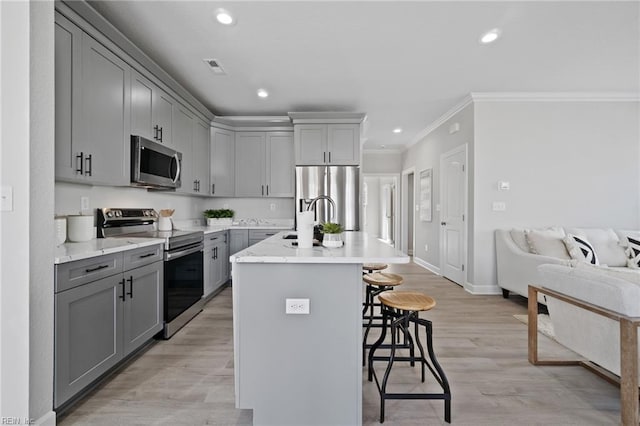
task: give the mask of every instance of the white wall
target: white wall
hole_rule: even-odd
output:
[[[371,177],[369,176],[364,176],[363,179],[367,186],[367,203],[362,210],[366,217],[363,229],[369,235],[376,237],[380,237],[380,178],[376,176]]]
[[[475,226],[473,246],[473,268],[467,279],[476,286],[496,285],[494,230],[499,228],[548,226],[553,225],[587,227],[640,228],[640,138],[639,107],[637,102],[612,102],[594,101],[572,102],[503,102],[480,101],[475,104],[474,204]],[[492,201],[504,201],[508,209],[503,212],[492,212]],[[498,180],[510,181],[510,191],[497,191]]]
[[[9,420],[18,417],[22,423],[31,418],[37,424],[55,424],[55,414],[52,410],[53,368],[53,213],[54,53],[53,1],[43,2],[0,2],[0,179],[2,186],[13,188],[13,210],[0,212],[0,417]]]
[[[227,198],[222,199],[187,196],[155,191],[148,191],[142,188],[93,186],[62,182],[55,182],[55,215],[79,214],[81,205],[81,197],[89,197],[89,203],[92,210],[105,207],[151,207],[157,210],[168,208],[175,209],[174,218],[180,220],[202,218],[203,211],[210,208],[221,208],[225,207],[235,210],[235,218],[260,218],[271,219],[276,218],[293,219],[294,203],[292,198],[245,199]],[[273,204],[274,210],[270,209]]]
[[[440,155],[461,145],[467,143],[469,148],[469,162],[472,163],[474,125],[473,104],[469,104],[440,125],[421,140],[404,152],[402,170],[415,167],[414,183],[418,185],[420,172],[428,168],[433,168],[432,197],[434,206],[440,202]],[[440,212],[433,208],[432,222],[422,222],[419,218],[419,212],[415,212],[415,245],[414,258],[419,262],[426,263],[433,270],[438,271],[440,263],[439,249],[440,245]],[[453,134],[449,134],[449,126],[456,122],[460,124],[460,130]],[[416,195],[415,204],[419,204],[419,195]],[[470,217],[469,226],[473,223]],[[425,243],[429,248],[425,251]],[[467,168],[472,169],[471,164]],[[420,191],[418,186],[416,192]]]
[[[400,173],[402,169],[402,152],[398,151],[386,151],[382,152],[378,151],[364,151],[362,158],[361,173],[373,174],[388,173]]]

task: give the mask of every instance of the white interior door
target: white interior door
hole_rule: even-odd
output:
[[[466,279],[465,267],[466,251],[466,197],[467,189],[466,168],[467,148],[466,144],[442,155],[440,160],[441,186],[441,243],[440,247],[441,271],[443,276],[464,287]]]

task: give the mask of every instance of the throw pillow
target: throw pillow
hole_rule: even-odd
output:
[[[599,263],[595,252],[591,244],[583,237],[579,237],[569,233],[563,240],[567,250],[571,258],[589,263],[593,265],[598,265]]]
[[[531,253],[567,260],[571,258],[563,242],[564,231],[551,228],[546,230],[525,230],[524,234],[528,244]]]
[[[640,240],[629,236],[626,237],[628,243],[627,252],[629,258],[628,263],[628,267],[637,269],[640,268]]]

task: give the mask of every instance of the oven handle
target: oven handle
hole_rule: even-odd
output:
[[[165,260],[167,261],[176,259],[196,252],[205,250],[204,249],[204,244],[199,244],[197,246],[176,252],[169,252],[165,253]]]

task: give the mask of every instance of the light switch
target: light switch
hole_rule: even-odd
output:
[[[498,189],[502,191],[508,191],[510,188],[510,182],[506,181],[499,181],[498,184]]]
[[[507,203],[503,202],[494,201],[492,210],[495,211],[506,211],[506,204]]]
[[[13,188],[10,186],[6,186],[2,185],[0,192],[0,211],[6,211],[8,212],[13,211]]]

